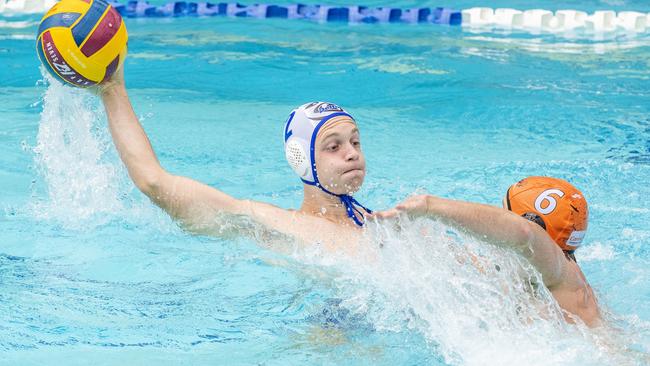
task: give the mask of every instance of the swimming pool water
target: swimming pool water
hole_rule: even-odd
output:
[[[564,177],[580,188],[590,203],[591,219],[586,241],[576,256],[616,329],[613,346],[603,346],[609,336],[540,319],[516,328],[507,309],[491,313],[494,304],[482,291],[492,283],[449,259],[439,245],[393,232],[379,264],[328,275],[329,263],[304,263],[259,249],[253,242],[192,236],[180,230],[132,186],[110,142],[100,104],[91,94],[44,83],[34,51],[35,16],[0,17],[0,309],[0,365],[73,364],[229,364],[436,365],[529,364],[647,364],[650,341],[649,227],[650,213],[650,36],[643,35],[569,39],[546,35],[463,32],[460,28],[395,25],[318,24],[299,21],[214,18],[126,19],[130,37],[125,73],[132,101],[163,165],[171,172],[196,178],[228,193],[294,208],[300,204],[303,189],[283,158],[282,125],[291,108],[313,99],[341,104],[359,119],[369,176],[357,199],[373,209],[388,208],[416,191],[498,205],[509,184],[531,174]],[[645,2],[564,2],[559,7],[650,11]],[[476,5],[548,8],[548,4],[500,1],[489,4],[464,1],[457,8]],[[461,236],[458,241],[469,248],[482,248],[481,243]],[[522,300],[517,306],[534,306],[537,300]],[[449,5],[418,2],[417,6]],[[447,229],[431,224],[443,234]]]

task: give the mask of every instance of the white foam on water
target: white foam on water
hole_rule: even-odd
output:
[[[32,202],[31,211],[35,217],[43,219],[53,219],[69,227],[81,227],[101,225],[113,215],[124,209],[124,205],[120,198],[127,191],[122,183],[125,175],[120,165],[111,162],[107,155],[112,145],[105,123],[105,117],[96,97],[86,90],[64,86],[42,71],[48,85],[43,98],[43,110],[41,114],[36,145],[33,150],[35,155],[35,165],[40,176],[45,182],[48,199]]]
[[[13,34],[11,35],[0,35],[0,40],[34,40],[37,38],[33,35],[25,34]]]
[[[50,9],[53,5],[57,3],[57,0],[0,0],[0,14],[10,16],[14,15],[31,14],[37,14],[44,13]]]
[[[34,26],[38,24],[37,22],[29,21],[11,21],[1,20],[0,18],[0,28],[5,28],[20,29],[29,28]],[[34,38],[36,37],[31,37]]]
[[[633,331],[620,332],[608,325],[593,330],[582,324],[569,324],[550,293],[542,284],[540,275],[527,261],[510,251],[459,233],[440,223],[426,219],[411,220],[403,219],[399,225],[375,224],[369,226],[369,245],[362,246],[361,253],[351,259],[343,254],[334,258],[317,246],[295,254],[298,259],[335,270],[333,282],[342,306],[368,320],[376,330],[420,333],[447,364],[464,366],[495,365],[640,365],[646,362],[649,346],[629,336]],[[639,352],[628,352],[630,348],[643,350]]]
[[[599,261],[604,261],[613,259],[617,255],[613,247],[609,245],[604,244],[600,242],[594,242],[580,250],[580,262]]]
[[[622,239],[623,238],[629,240],[642,241],[647,240],[650,236],[650,231],[646,230],[641,230],[629,228],[624,228],[621,232]]]

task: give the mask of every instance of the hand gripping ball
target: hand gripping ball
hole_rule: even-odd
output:
[[[110,77],[121,65],[126,57],[128,34],[124,23],[118,12],[104,0],[61,0],[46,13],[39,26],[36,45],[38,56],[48,72],[63,83],[79,87],[88,87],[98,84]]]

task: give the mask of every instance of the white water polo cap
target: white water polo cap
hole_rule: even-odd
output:
[[[284,135],[285,156],[290,166],[305,184],[314,185],[329,194],[339,197],[346,208],[349,217],[358,225],[364,225],[354,212],[363,218],[363,213],[354,205],[359,206],[369,213],[373,212],[357,202],[352,196],[345,194],[336,194],[329,191],[319,183],[315,160],[315,147],[316,137],[321,127],[329,120],[335,117],[346,116],[356,123],[353,117],[342,108],[335,104],[326,102],[312,102],[300,106],[291,112],[285,124]]]
[[[314,157],[315,155],[315,140],[319,130],[326,122],[332,118],[340,116],[346,116],[354,121],[353,117],[340,107],[334,104],[325,102],[313,102],[302,105],[291,112],[285,126],[284,142],[286,158],[293,170],[306,184],[315,185],[319,185]]]

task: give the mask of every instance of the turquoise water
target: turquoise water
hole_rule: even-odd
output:
[[[360,261],[344,268],[312,252],[280,257],[257,247],[254,242],[192,236],[181,231],[132,186],[112,146],[100,104],[91,94],[44,83],[33,47],[38,16],[0,18],[0,205],[0,365],[218,364],[445,365],[579,365],[647,365],[650,348],[650,199],[650,63],[650,36],[620,34],[600,39],[570,39],[546,35],[463,32],[460,28],[395,25],[314,24],[300,21],[184,18],[169,20],[126,20],[131,40],[125,75],[133,103],[162,163],[169,171],[198,179],[237,197],[247,197],[294,209],[301,203],[302,189],[283,157],[281,130],[289,110],[309,100],[328,100],[342,105],[359,119],[369,175],[357,199],[375,210],[389,207],[416,191],[497,205],[510,184],[528,175],[548,175],[566,178],[581,188],[590,203],[591,219],[586,241],[576,256],[607,313],[610,328],[593,331],[530,315],[539,305],[554,310],[546,292],[529,299],[515,284],[506,295],[500,285],[522,265],[515,257],[431,222],[415,222],[400,232],[376,227],[387,246],[369,249],[379,260],[370,264]],[[451,257],[469,251],[482,253],[510,269],[503,274],[478,274]],[[642,2],[563,2],[568,8],[649,10]],[[416,236],[418,224],[433,228],[436,235],[426,241]],[[543,3],[512,2],[488,5],[549,8]]]

